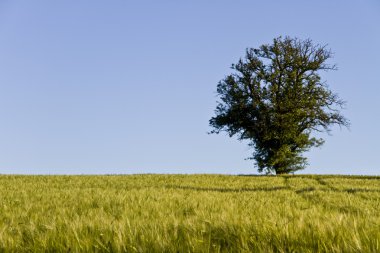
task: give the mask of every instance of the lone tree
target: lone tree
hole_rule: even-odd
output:
[[[249,140],[254,150],[252,159],[256,160],[259,172],[282,174],[304,169],[307,164],[307,159],[301,154],[314,146],[321,146],[325,140],[313,137],[312,132],[330,132],[330,125],[349,126],[348,120],[338,111],[344,106],[345,102],[339,99],[338,95],[329,90],[328,85],[321,80],[320,71],[336,70],[336,66],[325,62],[332,57],[332,52],[323,45],[313,44],[310,39],[304,40],[287,37],[278,37],[273,40],[273,44],[262,45],[257,49],[250,48],[246,50],[245,58],[232,65],[234,72],[220,81],[217,87],[217,92],[221,100],[218,104],[215,111],[216,116],[212,117],[209,122],[213,129],[211,133],[227,132],[230,137],[236,135],[241,140]]]

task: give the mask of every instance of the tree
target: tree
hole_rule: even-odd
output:
[[[322,145],[325,140],[312,136],[316,132],[330,132],[332,124],[349,127],[349,122],[340,112],[345,103],[336,94],[329,90],[328,85],[322,80],[319,72],[323,71],[336,70],[336,66],[325,62],[332,57],[332,52],[324,45],[315,44],[309,39],[303,40],[287,37],[278,37],[273,40],[273,44],[264,44],[257,49],[247,48],[245,58],[232,65],[233,72],[218,83],[217,92],[220,99],[215,111],[215,116],[211,118],[209,122],[213,129],[210,133],[219,133],[226,130],[230,137],[237,136],[239,140],[249,140],[249,144],[254,150],[253,155],[250,159],[255,159],[259,172],[282,174],[304,169],[307,164],[307,159],[301,155],[312,147]]]

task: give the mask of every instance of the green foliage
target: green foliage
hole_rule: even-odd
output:
[[[306,158],[301,154],[314,146],[319,146],[323,143],[323,139],[318,139],[312,136],[312,131],[329,131],[329,127],[334,124],[342,126],[348,126],[348,122],[340,113],[338,109],[344,105],[343,101],[339,99],[338,95],[329,90],[327,84],[321,81],[320,71],[335,70],[336,66],[325,63],[333,55],[325,46],[313,45],[311,40],[301,40],[287,37],[284,39],[280,37],[273,40],[273,45],[263,45],[257,49],[247,49],[245,58],[231,66],[235,72],[218,83],[217,91],[221,100],[216,109],[216,116],[210,119],[210,124],[214,129],[211,133],[218,133],[225,130],[231,136],[237,135],[240,140],[249,140],[255,151],[252,159],[256,160],[260,172],[281,174],[293,172],[304,168],[306,164]]]
[[[130,176],[0,176],[0,252],[266,252],[380,252],[380,177],[304,176],[233,176],[211,175],[132,175]]]

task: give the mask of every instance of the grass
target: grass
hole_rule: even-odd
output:
[[[1,175],[0,180],[0,252],[380,252],[380,177],[320,176],[234,176],[212,175],[143,175],[121,176],[19,176]]]

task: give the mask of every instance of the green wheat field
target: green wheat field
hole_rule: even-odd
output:
[[[0,252],[380,252],[380,177],[348,176],[317,176],[313,175],[283,176],[238,176],[216,175],[132,175],[86,176],[22,176],[0,175]]]

